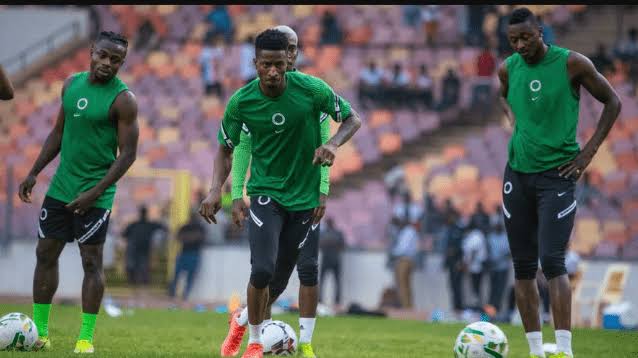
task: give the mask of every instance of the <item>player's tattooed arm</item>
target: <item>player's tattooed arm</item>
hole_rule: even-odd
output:
[[[598,72],[592,62],[585,56],[577,52],[571,51],[568,60],[567,66],[571,81],[576,94],[581,86],[585,88],[591,95],[604,105],[602,113],[596,129],[593,135],[589,140],[575,159],[561,166],[559,169],[561,176],[578,179],[592,160],[598,149],[607,136],[618,116],[621,110],[622,104],[616,92],[603,75]]]
[[[503,110],[505,113],[510,124],[513,129],[516,121],[512,110],[507,100],[508,90],[508,75],[507,68],[505,63],[502,63],[498,71],[498,75],[500,84],[500,91],[499,101]]]
[[[220,144],[214,161],[213,174],[213,180],[211,188],[206,198],[202,202],[199,209],[200,215],[209,223],[217,223],[215,215],[221,207],[221,202],[222,188],[230,172],[232,165],[233,149],[224,145]]]
[[[336,152],[336,149],[348,141],[361,126],[361,120],[359,114],[353,109],[351,109],[350,115],[342,121],[342,122],[334,136],[328,140],[329,141],[316,150],[314,155],[313,164],[317,165],[318,164],[329,166],[333,164]]]
[[[13,99],[14,95],[14,89],[11,82],[4,71],[3,67],[0,64],[0,99],[3,100],[9,100]]]
[[[23,202],[27,203],[31,203],[31,192],[36,183],[36,179],[38,174],[57,156],[60,151],[64,126],[64,112],[63,107],[61,104],[56,121],[53,128],[47,137],[41,150],[27,177],[20,183],[18,195]],[[68,85],[71,81],[73,77],[68,77],[65,81],[61,93],[62,98]]]
[[[138,111],[136,99],[133,93],[129,91],[124,91],[116,98],[111,109],[111,112],[117,123],[117,133],[119,154],[103,178],[92,188],[87,191],[82,193],[73,201],[66,206],[68,210],[82,215],[87,211],[104,192],[108,188],[119,180],[128,170],[134,162],[136,158],[139,130],[137,118],[137,111]]]

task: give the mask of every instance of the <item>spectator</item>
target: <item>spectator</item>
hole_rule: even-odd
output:
[[[244,41],[240,46],[240,75],[242,82],[246,84],[256,78],[256,74],[255,67],[253,61],[255,57],[254,44],[254,38],[251,36],[247,36]]]
[[[220,99],[222,95],[222,86],[218,71],[218,64],[221,58],[223,58],[223,49],[221,46],[222,42],[221,37],[207,36],[204,47],[202,48],[199,60],[201,68],[202,80],[205,87],[204,89],[207,96],[215,92]]]
[[[483,202],[478,202],[477,204],[475,213],[471,216],[471,225],[481,231],[486,236],[490,230],[490,217],[486,212],[482,203]]]
[[[396,286],[398,291],[402,308],[407,309],[413,308],[412,276],[414,269],[417,264],[419,253],[419,226],[418,221],[404,221],[398,236],[391,249],[391,253],[394,263],[394,269]]]
[[[508,241],[504,226],[502,219],[498,219],[494,226],[494,230],[488,234],[489,250],[489,277],[490,285],[489,304],[495,308],[496,312],[500,311],[503,300],[503,296],[508,279],[508,275],[510,268],[510,254]]]
[[[125,229],[122,235],[126,240],[126,269],[128,281],[135,291],[134,296],[138,299],[138,290],[143,288],[150,283],[150,265],[151,245],[154,234],[158,231],[166,232],[165,226],[157,222],[150,221],[148,217],[148,210],[146,206],[139,207],[139,216],[138,220],[128,225]]]
[[[496,59],[490,47],[487,43],[477,58],[477,70],[478,80],[473,90],[472,102],[472,106],[480,105],[484,106],[488,105],[488,102],[491,95],[492,80],[496,69]]]
[[[149,18],[146,18],[139,28],[135,40],[135,51],[152,50],[156,48],[159,42],[159,37],[152,23]]]
[[[421,11],[421,19],[424,32],[425,36],[425,41],[427,45],[431,47],[435,45],[435,39],[437,35],[439,24],[440,18],[440,14],[439,5],[424,5]]]
[[[469,272],[473,291],[476,297],[477,307],[481,307],[482,305],[481,285],[484,268],[484,262],[487,258],[486,241],[484,234],[479,228],[470,223],[466,230],[467,233],[463,240],[463,261],[466,271]]]
[[[453,310],[458,318],[464,308],[463,299],[464,295],[463,291],[463,230],[461,226],[458,213],[454,210],[448,210],[446,217],[447,229],[445,233],[444,257],[444,267],[448,270]]]
[[[384,74],[383,70],[379,69],[374,61],[371,61],[366,68],[363,68],[360,72],[359,97],[359,101],[364,108],[368,107],[366,104],[366,99],[373,103],[377,103],[380,96],[382,81]]]
[[[613,61],[609,56],[605,44],[599,43],[597,48],[597,52],[589,57],[592,62],[595,66],[598,71],[603,74],[606,75],[608,72],[613,70]]]
[[[392,107],[405,107],[406,103],[406,98],[407,88],[409,84],[409,78],[407,72],[402,68],[401,64],[398,63],[393,66],[393,70],[386,80],[387,83],[386,88],[387,97],[389,100],[389,105]]]
[[[325,11],[321,19],[321,28],[322,30],[320,40],[320,45],[338,45],[342,43],[343,39],[343,32],[338,24],[336,16],[330,11]]]
[[[497,29],[498,53],[500,58],[504,58],[510,55],[512,51],[507,34],[507,28],[509,24],[510,5],[498,5],[498,12]]]
[[[180,228],[177,234],[177,239],[182,245],[181,250],[176,260],[174,276],[169,286],[169,296],[174,299],[177,282],[182,272],[186,273],[186,284],[182,296],[182,301],[186,301],[188,298],[198,271],[200,260],[202,247],[205,241],[205,230],[198,218],[199,214],[195,211],[191,211],[190,221]]]
[[[207,16],[207,19],[211,27],[207,35],[211,36],[222,35],[227,45],[232,42],[234,30],[232,19],[228,13],[226,5],[216,5]]]
[[[400,194],[399,201],[394,204],[393,211],[393,217],[397,218],[401,223],[408,222],[416,222],[420,221],[423,214],[423,208],[415,202],[413,202],[410,192],[406,190]]]
[[[417,5],[401,5],[403,16],[403,22],[405,26],[411,27],[415,27],[419,24],[420,16],[421,16],[419,6]]]
[[[638,28],[633,27],[627,33],[628,37],[623,41],[618,44],[615,50],[615,55],[623,61],[629,62],[638,58]]]
[[[485,17],[489,9],[489,5],[472,5],[467,7],[468,14],[467,17],[467,30],[465,38],[466,45],[469,46],[476,47],[486,42],[487,40],[483,31],[483,25]]]
[[[540,15],[538,16],[539,24],[542,28],[542,37],[544,41],[547,45],[551,45],[555,44],[555,35],[554,31],[552,27],[549,23],[545,22],[542,16]]]
[[[432,88],[433,82],[428,72],[426,64],[421,64],[419,68],[419,73],[416,79],[415,87],[416,87],[413,98],[413,102],[420,104],[427,109],[431,109],[432,105]]]
[[[335,227],[334,222],[332,218],[327,218],[324,225],[321,226],[320,240],[319,242],[322,253],[320,276],[320,287],[323,288],[325,276],[328,272],[332,272],[334,276],[335,288],[335,305],[341,305],[341,267],[342,253],[345,248],[345,240],[342,232]],[[323,290],[321,290],[320,297],[323,297]]]
[[[460,80],[453,68],[449,68],[447,74],[443,80],[442,87],[442,98],[437,110],[443,111],[457,105],[459,99],[460,93]]]

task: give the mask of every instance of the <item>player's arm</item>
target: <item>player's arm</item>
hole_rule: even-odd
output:
[[[321,172],[320,187],[319,206],[314,210],[313,217],[313,224],[319,224],[319,223],[325,214],[327,198],[329,193],[330,177],[329,179],[330,171],[330,166],[322,166],[320,169]],[[330,123],[328,119],[326,114],[322,113],[320,120],[320,131],[321,143],[323,144],[327,143],[330,137]]]
[[[61,104],[55,124],[53,128],[47,137],[41,150],[27,177],[20,183],[18,195],[23,202],[27,203],[31,203],[31,195],[32,189],[35,185],[37,176],[58,154],[60,151],[64,126],[64,112],[63,105]],[[63,98],[66,89],[73,77],[71,76],[65,80],[61,93],[61,97]]]
[[[243,121],[239,119],[238,95],[234,94],[227,104],[223,119],[218,134],[218,140],[220,144],[214,160],[212,185],[207,196],[202,202],[199,209],[200,215],[209,223],[217,223],[215,215],[221,207],[221,202],[222,188],[231,170],[232,164],[233,151],[236,146],[240,144],[240,136]]]
[[[239,145],[233,150],[232,165],[231,170],[232,176],[231,196],[233,200],[232,213],[232,221],[240,228],[247,211],[247,207],[244,201],[243,196],[246,175],[251,159],[252,141],[250,135],[244,130],[241,131]]]
[[[505,113],[510,124],[513,129],[516,121],[512,110],[507,100],[508,92],[508,74],[507,67],[504,61],[499,68],[498,72],[498,76],[500,84],[500,91],[499,101],[503,110]]]
[[[8,77],[4,71],[3,67],[0,64],[0,99],[5,100],[9,100],[13,99],[14,95],[14,90],[11,82]]]
[[[598,149],[607,136],[619,114],[621,110],[622,105],[618,95],[606,79],[595,68],[592,62],[582,54],[572,51],[569,56],[567,65],[571,80],[578,88],[582,86],[595,98],[604,105],[602,113],[596,129],[593,135],[575,159],[561,166],[559,169],[561,176],[578,179],[592,160]]]
[[[108,188],[119,180],[127,171],[134,162],[136,158],[137,147],[139,132],[137,117],[138,108],[136,99],[133,93],[127,90],[119,94],[115,100],[111,109],[117,124],[117,133],[119,154],[103,178],[92,188],[82,193],[73,201],[65,206],[67,209],[82,215],[87,211],[104,192]]]

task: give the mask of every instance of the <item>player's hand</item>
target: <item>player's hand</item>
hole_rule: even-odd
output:
[[[202,202],[199,209],[199,214],[209,223],[217,223],[215,215],[221,208],[221,190],[215,190],[211,189],[206,197]]]
[[[244,220],[245,220],[248,209],[246,204],[243,198],[233,200],[232,209],[232,219],[234,223],[237,227],[241,228]]]
[[[19,186],[19,190],[18,194],[21,200],[26,203],[31,203],[31,198],[32,188],[35,186],[36,182],[36,177],[32,175],[29,175],[23,180]]]
[[[558,168],[560,177],[563,177],[578,180],[585,170],[590,163],[593,158],[593,153],[583,150],[573,160],[562,165]]]
[[[320,194],[319,201],[319,206],[314,209],[312,220],[312,224],[315,225],[319,224],[321,220],[325,213],[326,207],[327,196],[324,194]]]
[[[337,148],[335,145],[327,143],[316,149],[313,160],[313,165],[321,164],[323,166],[332,166],[335,158]]]
[[[74,213],[74,214],[83,215],[93,206],[95,202],[99,197],[99,193],[92,189],[89,190],[82,193],[74,200],[70,203],[65,206],[66,209]]]

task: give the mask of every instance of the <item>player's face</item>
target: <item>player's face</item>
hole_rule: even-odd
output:
[[[115,76],[123,63],[127,52],[125,47],[107,40],[101,40],[93,45],[91,49],[91,59],[90,70],[94,77],[100,81],[104,82],[109,80]]]
[[[261,82],[267,87],[276,88],[280,86],[283,81],[288,64],[288,60],[287,51],[259,50],[255,61],[256,71]]]
[[[542,46],[542,36],[540,26],[534,24],[528,21],[525,22],[508,26],[507,33],[509,42],[513,50],[521,55],[526,62],[532,60]]]

